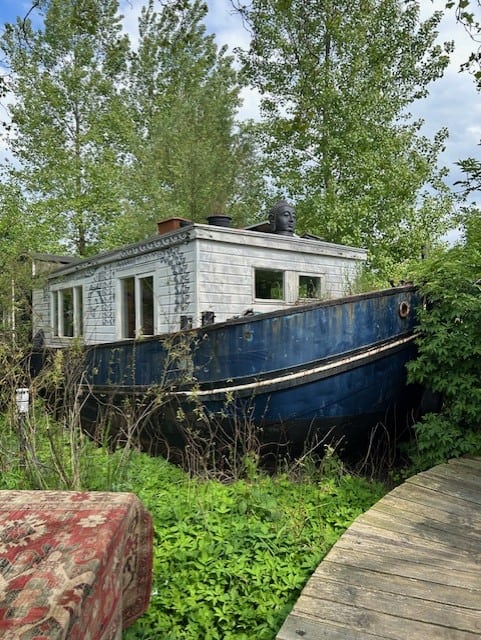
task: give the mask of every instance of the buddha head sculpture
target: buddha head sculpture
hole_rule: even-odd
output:
[[[290,236],[294,235],[296,219],[295,209],[291,204],[284,200],[280,200],[272,206],[269,212],[268,217],[271,229],[271,232],[276,234]]]

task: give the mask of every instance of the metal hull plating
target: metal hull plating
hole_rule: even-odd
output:
[[[199,415],[210,421],[241,424],[248,422],[262,428],[266,439],[271,440],[281,435],[292,442],[302,442],[309,433],[343,435],[353,441],[363,436],[366,425],[373,426],[395,407],[406,409],[412,405],[413,399],[406,384],[406,362],[415,355],[414,336],[415,310],[421,301],[413,287],[399,287],[275,312],[241,318],[200,329],[135,341],[125,341],[94,346],[88,350],[87,387],[94,396],[111,396],[117,404],[124,397],[160,398],[149,420],[166,438],[181,430],[179,408],[184,419],[199,426]]]

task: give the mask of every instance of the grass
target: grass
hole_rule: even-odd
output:
[[[27,447],[22,450],[18,442],[15,426],[0,418],[0,489],[71,489],[133,491],[152,513],[154,528],[154,559],[152,596],[149,610],[124,633],[124,640],[270,640],[274,638],[307,580],[326,553],[355,518],[366,510],[387,491],[384,485],[348,473],[332,451],[328,450],[321,464],[306,458],[303,465],[274,475],[262,472],[253,457],[242,463],[243,476],[228,482],[194,477],[160,457],[152,457],[133,449],[110,452],[107,447],[96,445],[80,432],[75,432],[40,415],[25,425]]]

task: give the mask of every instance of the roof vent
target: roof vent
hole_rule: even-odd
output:
[[[232,218],[231,217],[226,215],[216,214],[217,215],[212,215],[208,217],[207,218],[208,223],[213,226],[230,227]]]

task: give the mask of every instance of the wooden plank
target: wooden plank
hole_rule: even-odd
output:
[[[430,475],[424,474],[419,474],[407,480],[406,482],[422,487],[433,489],[450,498],[459,498],[474,503],[478,509],[481,504],[481,490],[464,485],[460,486],[453,481],[434,474]]]
[[[433,537],[416,535],[415,528],[403,527],[399,526],[399,530],[390,530],[387,525],[383,527],[380,521],[374,522],[374,516],[368,521],[357,520],[344,535],[355,545],[378,544],[402,545],[413,554],[417,554],[427,552],[435,557],[440,562],[445,561],[462,562],[479,568],[479,547],[474,546],[474,550],[467,550],[458,547],[454,548],[447,543],[443,544],[441,540],[436,541]],[[358,549],[363,548],[358,545]]]
[[[387,640],[424,640],[429,637],[438,640],[473,640],[481,637],[481,458],[463,458],[435,467],[408,480],[359,517],[341,537],[318,567],[305,587],[278,635],[277,640],[321,639],[330,640],[374,640],[380,638]]]
[[[452,546],[466,546],[465,543],[477,543],[481,548],[481,520],[467,517],[455,517],[451,514],[431,507],[429,511],[423,506],[393,497],[389,497],[373,509],[373,514],[388,517],[398,517],[401,522],[409,522],[418,527],[438,532],[438,536],[442,534],[444,541],[453,540],[457,542]],[[426,513],[429,513],[429,519],[426,518]]]
[[[434,523],[445,525],[450,525],[455,528],[457,533],[469,535],[473,534],[476,535],[478,528],[481,528],[481,513],[477,514],[473,509],[461,509],[458,514],[439,508],[433,504],[429,504],[429,512],[426,503],[417,502],[401,497],[401,494],[396,495],[392,494],[387,496],[372,508],[376,512],[399,514],[403,518],[415,520],[428,517]],[[479,535],[481,538],[481,531]]]
[[[481,573],[478,569],[470,571],[465,570],[464,564],[456,563],[456,569],[462,569],[456,572],[452,566],[441,566],[430,557],[425,558],[408,556],[402,553],[388,555],[376,548],[364,549],[360,551],[336,544],[331,550],[328,555],[318,568],[320,571],[325,562],[342,563],[350,567],[355,571],[365,569],[402,577],[417,579],[423,579],[448,586],[464,588],[468,585],[470,590],[477,593],[481,591]],[[478,600],[481,604],[481,592]]]
[[[463,457],[449,460],[448,465],[450,468],[454,469],[458,472],[460,472],[462,468],[464,471],[468,471],[473,474],[481,477],[481,463],[479,458]]]
[[[471,521],[475,522],[481,520],[481,510],[474,508],[472,502],[465,500],[461,497],[450,496],[448,500],[445,495],[433,489],[410,483],[408,483],[396,488],[388,495],[394,497],[400,497],[423,506],[427,512],[434,508],[445,512],[453,517],[467,517]]]
[[[400,513],[386,512],[379,509],[369,511],[358,520],[355,526],[362,523],[374,528],[390,531],[394,529],[399,533],[409,536],[411,540],[420,539],[429,544],[462,553],[466,553],[471,557],[479,556],[481,541],[479,537],[462,536],[437,521],[430,521],[428,516],[421,518],[404,518]]]
[[[374,565],[370,568],[362,568],[347,564],[345,557],[343,562],[336,562],[332,560],[324,560],[313,575],[313,580],[308,583],[312,586],[322,584],[328,580],[364,588],[374,591],[380,591],[384,594],[397,595],[404,595],[434,603],[454,606],[473,610],[479,613],[481,593],[481,581],[478,579],[478,589],[467,588],[466,584],[454,586],[445,584],[444,576],[438,574],[437,579],[433,581],[421,571],[416,576],[405,576],[380,570]]]
[[[472,469],[462,465],[456,467],[455,463],[439,466],[431,470],[429,476],[447,480],[450,485],[464,485],[473,490],[479,490],[481,487],[481,476],[473,471]]]
[[[421,540],[413,541],[393,532],[379,532],[368,527],[349,529],[334,546],[342,549],[346,548],[356,553],[362,553],[366,550],[375,549],[381,562],[389,562],[393,559],[398,558],[412,562],[417,562],[433,566],[444,566],[446,570],[457,571],[462,567],[468,572],[477,572],[480,568],[479,562],[457,553],[452,553],[447,550],[435,549],[428,544],[422,544]]]
[[[284,623],[277,636],[277,640],[382,640],[384,636],[374,635],[369,633],[364,630],[360,631],[351,628],[347,639],[345,627],[342,624],[330,623],[323,621],[314,620],[294,614],[290,614]]]
[[[473,632],[416,620],[398,615],[381,612],[361,607],[357,604],[346,604],[328,600],[322,601],[322,611],[319,607],[319,599],[301,595],[296,607],[296,613],[309,619],[318,621],[321,629],[324,622],[335,624],[342,620],[345,630],[345,639],[349,639],[353,630],[357,632],[361,631],[380,636],[386,640],[479,640],[480,632]]]
[[[410,596],[402,593],[398,593],[384,592],[375,586],[371,588],[363,585],[355,585],[351,582],[339,582],[323,575],[323,580],[309,580],[299,599],[299,605],[308,600],[313,609],[323,614],[326,601],[344,605],[355,606],[365,611],[370,611],[441,626],[449,628],[478,634],[478,640],[481,630],[481,617],[478,611],[451,604],[441,604],[432,599],[428,600]]]

